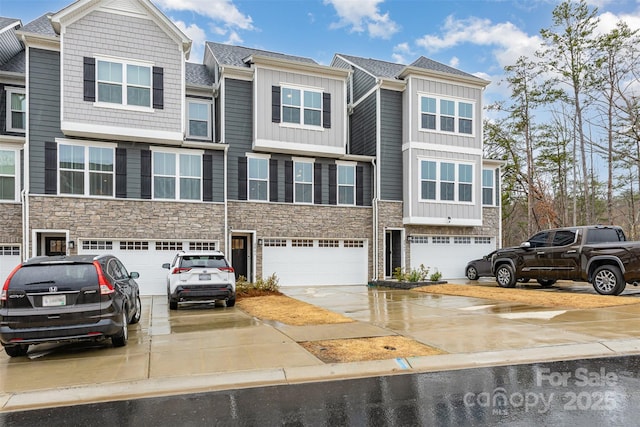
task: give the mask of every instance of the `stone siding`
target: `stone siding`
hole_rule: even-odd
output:
[[[0,205],[0,224],[3,224],[0,228],[0,244],[5,243],[22,243],[22,204],[4,203]]]

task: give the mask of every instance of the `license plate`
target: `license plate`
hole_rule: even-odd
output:
[[[65,295],[44,295],[42,298],[42,306],[45,307],[58,306],[62,306],[66,305],[66,299]]]
[[[199,280],[207,281],[211,280],[211,275],[209,274],[199,274]]]

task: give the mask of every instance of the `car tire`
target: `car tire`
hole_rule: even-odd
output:
[[[132,318],[131,319],[130,324],[135,324],[139,322],[141,318],[142,311],[141,304],[141,300],[139,295],[136,296],[135,304],[136,310]]]
[[[127,314],[126,308],[123,308],[122,315],[122,325],[121,329],[119,333],[111,337],[113,347],[121,347],[126,346],[128,339],[128,326],[127,317],[126,312]]]
[[[5,351],[9,357],[19,357],[26,356],[28,348],[28,345],[10,345],[5,347]]]
[[[473,281],[478,280],[478,274],[477,269],[473,266],[468,266],[466,270],[466,276],[468,279]]]
[[[496,279],[499,286],[505,288],[511,288],[515,287],[516,279],[513,268],[508,264],[502,264],[497,267],[495,275]]]
[[[604,265],[597,268],[593,275],[592,284],[597,293],[604,295],[618,295],[623,292],[626,286],[623,275],[617,266],[609,265]]]
[[[171,300],[170,298],[169,302],[169,306],[170,310],[177,310],[178,308],[178,302],[175,300]]]
[[[537,279],[537,282],[544,288],[550,287],[556,283],[556,280],[554,279]]]
[[[226,300],[226,307],[234,307],[236,302],[236,299],[235,294],[234,296]]]

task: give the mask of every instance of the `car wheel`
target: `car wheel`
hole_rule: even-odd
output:
[[[120,331],[118,334],[111,337],[113,346],[116,347],[121,347],[126,346],[128,339],[128,325],[126,312],[126,308],[123,308],[122,315],[122,326]]]
[[[169,302],[169,306],[170,310],[177,310],[178,308],[178,302],[175,300],[171,300],[170,298]]]
[[[28,345],[10,345],[5,347],[5,351],[9,357],[19,357],[27,355]]]
[[[466,277],[470,280],[478,280],[478,273],[475,267],[473,266],[468,266],[466,270]]]
[[[537,279],[537,282],[543,287],[549,287],[555,284],[556,282],[556,280],[552,279]]]
[[[625,289],[626,284],[619,268],[611,265],[605,265],[597,268],[594,273],[592,283],[594,288],[599,294],[606,295],[619,295]]]
[[[139,322],[140,320],[142,311],[141,306],[141,300],[139,295],[136,296],[135,305],[135,312],[130,322],[130,324],[135,324]]]
[[[516,280],[514,272],[512,267],[508,264],[501,264],[496,271],[496,280],[499,286],[506,288],[512,288],[516,285]]]
[[[234,296],[226,300],[226,307],[234,307],[236,302],[236,297]]]

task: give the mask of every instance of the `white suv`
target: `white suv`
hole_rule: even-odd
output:
[[[204,301],[221,300],[226,301],[226,307],[234,307],[236,299],[234,269],[230,266],[222,252],[218,251],[193,251],[191,252],[179,252],[174,258],[172,263],[163,264],[163,268],[169,269],[167,277],[167,293],[170,310],[177,310],[179,302],[188,301]]]

